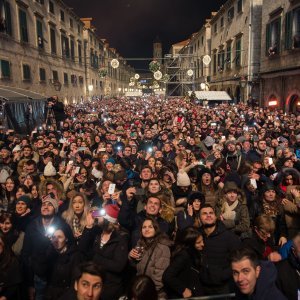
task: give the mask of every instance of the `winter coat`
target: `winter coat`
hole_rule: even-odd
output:
[[[86,254],[86,259],[91,260],[102,267],[106,273],[106,277],[103,289],[102,298],[109,300],[117,299],[123,293],[123,285],[122,281],[123,277],[123,272],[127,264],[128,250],[128,240],[125,236],[116,231],[113,231],[108,242],[101,248],[100,246],[100,242],[102,231],[103,230],[98,226],[91,229],[85,228],[79,241],[78,247],[81,252]]]
[[[142,258],[137,264],[136,267],[137,271],[137,275],[141,275],[144,274],[149,276],[153,281],[155,285],[158,292],[162,292],[163,288],[163,284],[162,277],[164,272],[170,263],[170,249],[171,243],[169,239],[165,238],[161,238],[157,241],[153,242],[153,245],[144,251]]]
[[[221,221],[217,221],[215,230],[208,236],[206,234],[203,228],[199,228],[202,232],[204,238],[203,261],[203,265],[204,269],[201,274],[202,280],[204,285],[213,287],[222,286],[228,283],[232,277],[232,273],[230,265],[229,257],[231,252],[236,249],[240,246],[240,241],[238,237],[230,231],[226,229],[225,225]]]
[[[81,259],[80,255],[78,251],[75,246],[71,246],[67,248],[66,252],[60,254],[56,252],[54,248],[52,249],[52,253],[53,258],[51,262],[51,274],[49,279],[45,299],[48,300],[55,300],[61,296],[67,288],[71,287],[72,284],[74,268],[80,263]]]
[[[7,300],[21,300],[22,298],[20,292],[20,286],[22,282],[22,280],[21,269],[18,261],[14,256],[10,262],[4,269],[2,268],[1,255],[0,256],[0,298],[5,296]]]
[[[135,205],[133,201],[128,201],[127,198],[122,198],[122,205],[119,213],[118,220],[121,226],[122,226],[131,232],[131,244],[133,248],[136,244],[140,237],[140,229],[142,224],[147,216],[144,210],[138,213],[136,211]],[[170,236],[172,234],[173,230],[172,224],[169,223],[163,219],[158,215],[155,220],[158,222],[161,232],[166,233]]]
[[[277,272],[277,280],[276,282],[277,286],[286,297],[290,300],[297,300],[298,298],[298,292],[296,291],[300,290],[300,278],[299,274],[300,270],[300,265],[299,261],[294,255],[292,252],[290,252],[288,258],[279,262],[276,264]]]
[[[262,261],[260,265],[261,269],[260,273],[257,279],[254,293],[249,297],[249,295],[244,295],[237,288],[236,295],[236,299],[239,300],[249,299],[254,300],[288,300],[276,286],[275,284],[277,273],[276,269],[273,263],[268,261]]]
[[[46,236],[46,232],[42,222],[42,217],[40,216],[33,220],[27,227],[25,234],[22,252],[21,251],[21,256],[22,262],[24,266],[26,276],[25,278],[29,286],[32,286],[33,282],[33,274],[37,275],[45,280],[46,280],[49,274],[49,269],[50,267],[48,261],[45,260],[45,254],[48,250],[51,245],[50,239]],[[65,231],[70,243],[72,242],[73,236],[71,229],[60,217],[54,216],[52,226],[58,228],[64,228],[64,232]]]
[[[178,212],[177,217],[177,224],[178,230],[182,231],[183,230],[188,227],[193,227],[195,222],[195,219],[193,218],[199,218],[199,216],[195,217],[195,212],[191,217],[188,213],[186,209],[182,211],[180,211]],[[199,223],[200,225],[200,221],[199,219]]]
[[[250,230],[250,220],[248,210],[246,203],[246,199],[243,193],[242,194],[238,196],[238,203],[234,210],[236,214],[234,220],[228,219],[224,219],[223,222],[226,228],[230,230],[239,236],[244,235],[248,235]],[[218,216],[222,215],[223,211],[222,210],[223,206],[226,201],[225,197],[223,197],[217,202],[216,207],[216,213]]]
[[[163,280],[169,299],[176,298],[181,298],[185,289],[187,288],[191,290],[193,297],[202,296],[203,292],[202,284],[200,281],[199,268],[201,258],[200,254],[195,251],[191,251],[187,249],[183,249],[172,259],[170,265],[165,271],[163,275]],[[200,262],[196,262],[197,259]]]

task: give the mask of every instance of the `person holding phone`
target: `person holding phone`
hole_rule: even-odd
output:
[[[91,212],[87,214],[87,222],[78,245],[81,252],[86,254],[85,259],[93,262],[102,267],[106,274],[106,279],[104,285],[103,293],[100,299],[105,300],[118,299],[122,294],[124,289],[123,282],[123,272],[126,266],[128,251],[128,240],[126,235],[120,233],[119,230],[118,220],[119,208],[117,205],[106,205],[103,212]]]

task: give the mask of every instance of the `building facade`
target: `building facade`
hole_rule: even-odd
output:
[[[210,23],[211,27],[211,51],[210,78],[210,89],[226,91],[236,102],[245,101],[251,97],[259,99],[259,78],[258,80],[260,65],[261,37],[261,28],[262,0],[228,0],[212,18]]]
[[[282,108],[287,112],[300,112],[300,1],[294,0],[264,0],[262,12],[262,32],[260,78],[261,88],[261,105],[266,106],[273,106]]]
[[[57,95],[66,102],[73,103],[80,101],[88,96],[97,95],[105,95],[105,83],[112,86],[111,93],[117,93],[118,89],[130,81],[125,74],[122,78],[112,71],[106,80],[101,79],[98,73],[100,64],[109,65],[109,60],[105,60],[113,55],[110,49],[105,49],[105,43],[96,34],[94,28],[87,26],[75,13],[60,0],[0,0],[0,85],[7,87],[16,87],[37,92],[45,96]],[[119,66],[124,70],[117,73],[126,74],[133,71],[128,65],[123,63]]]

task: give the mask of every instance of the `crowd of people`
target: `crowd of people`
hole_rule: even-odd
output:
[[[280,110],[242,104],[221,104],[211,107],[200,105],[187,98],[164,99],[156,97],[98,99],[65,107],[65,112],[59,107],[60,113],[55,122],[40,124],[27,136],[22,136],[12,130],[0,130],[0,300],[100,299],[104,300],[125,299],[172,299],[234,293],[237,299],[298,299],[300,285],[300,114],[286,113]],[[51,108],[57,105],[55,96]]]

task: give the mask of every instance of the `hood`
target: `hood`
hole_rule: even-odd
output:
[[[265,299],[265,295],[269,292],[269,289],[271,289],[275,288],[275,283],[277,275],[277,271],[275,266],[272,262],[268,261],[261,261],[260,266],[261,264],[261,271],[257,281],[254,297],[256,299]]]

